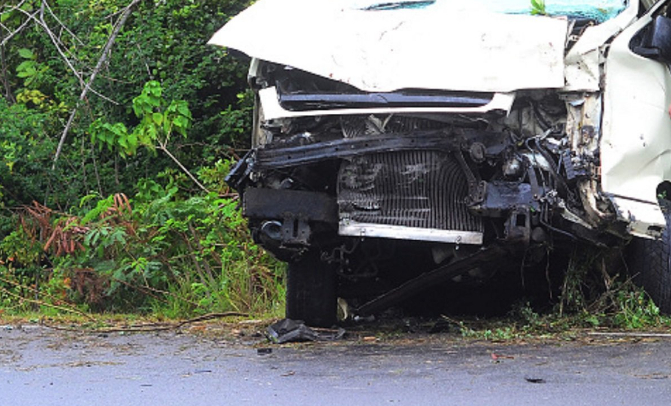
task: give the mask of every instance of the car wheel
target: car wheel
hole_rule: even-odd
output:
[[[321,261],[318,254],[311,252],[296,261],[288,262],[287,273],[286,306],[286,318],[304,321],[306,325],[317,327],[330,327],[335,324],[337,311],[336,284],[336,274],[332,266]]]
[[[630,245],[630,270],[636,284],[643,287],[655,303],[660,309],[662,313],[671,314],[671,208],[671,202],[662,199],[660,206],[665,216],[667,227],[663,233],[662,238],[657,240],[634,238]]]

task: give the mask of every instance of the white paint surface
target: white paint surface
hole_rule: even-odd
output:
[[[665,219],[657,204],[657,186],[665,180],[671,180],[671,120],[667,111],[671,101],[671,77],[667,65],[635,55],[629,48],[630,39],[644,26],[651,21],[649,16],[637,21],[612,42],[606,65],[606,83],[601,145],[602,190],[611,197],[621,219],[629,222],[632,234],[646,237],[649,227],[666,227]]]
[[[483,113],[496,110],[509,112],[511,108],[515,98],[513,93],[496,93],[490,103],[480,107],[390,107],[368,108],[345,108],[325,110],[290,111],[283,108],[278,101],[278,94],[275,87],[271,87],[259,90],[259,98],[264,114],[264,119],[269,120],[281,118],[287,118],[321,116],[367,115],[374,114],[425,114],[448,113],[460,114],[471,113]]]
[[[209,43],[236,49],[252,57],[291,66],[322,76],[350,84],[363,91],[378,92],[393,91],[405,88],[501,92],[537,88],[562,88],[564,84],[564,49],[568,24],[565,19],[523,15],[510,15],[437,5],[425,8],[384,11],[367,11],[350,8],[346,0],[260,0],[228,23],[213,36]]]

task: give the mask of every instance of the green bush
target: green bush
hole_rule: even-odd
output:
[[[223,182],[231,157],[238,156],[234,149],[247,147],[252,101],[246,89],[246,62],[231,58],[224,49],[205,45],[214,31],[249,4],[247,0],[143,1],[136,4],[115,39],[111,35],[130,1],[28,0],[0,4],[0,187],[0,294],[3,308],[27,309],[35,305],[76,306],[83,310],[160,312],[173,316],[227,310],[270,312],[283,307],[282,268],[254,245],[244,229],[235,198]],[[80,97],[97,64],[101,67],[82,101]],[[54,163],[57,145],[65,133],[64,146],[58,162]],[[28,17],[31,13],[44,16],[41,25]],[[110,53],[102,52],[109,40],[114,39]]]

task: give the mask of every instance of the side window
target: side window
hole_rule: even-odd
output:
[[[671,15],[670,17],[667,3],[653,11],[653,20],[631,38],[629,47],[633,52],[641,56],[661,62],[671,64]],[[651,3],[655,0],[649,0]],[[668,0],[662,0],[668,2]]]
[[[671,63],[671,19],[662,15],[658,15],[655,19],[632,38],[630,45],[630,49],[635,53],[641,56],[651,59],[666,63]]]

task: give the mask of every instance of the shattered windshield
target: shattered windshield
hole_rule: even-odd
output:
[[[356,0],[357,8],[364,10],[389,10],[425,8],[439,6],[447,6],[472,9],[479,8],[499,13],[559,16],[566,16],[573,19],[587,19],[600,23],[615,17],[623,11],[628,5],[628,0],[418,0],[396,1],[360,1]]]

